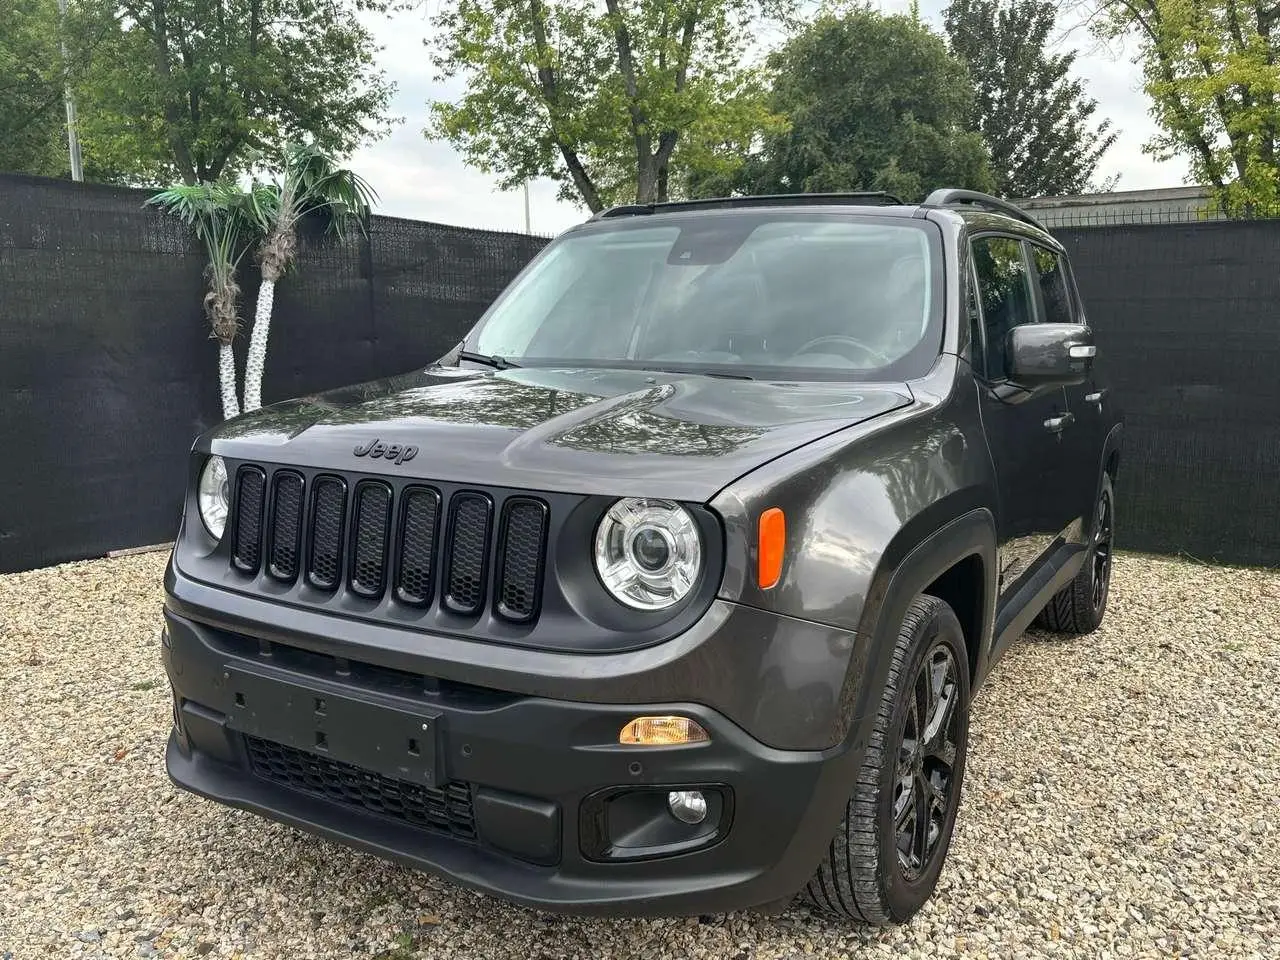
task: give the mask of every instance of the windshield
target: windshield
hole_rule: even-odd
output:
[[[526,269],[482,320],[469,339],[469,350],[527,365],[551,362],[697,371],[728,375],[826,379],[840,377],[904,379],[924,373],[937,355],[941,339],[935,292],[939,275],[930,232],[922,222],[848,218],[776,211],[674,218],[656,226],[639,220],[593,225],[560,238]]]

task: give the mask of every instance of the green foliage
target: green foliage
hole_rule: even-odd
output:
[[[964,128],[973,104],[973,89],[964,69],[948,52],[942,39],[909,15],[885,16],[859,5],[841,14],[823,14],[787,43],[770,61],[776,76],[771,107],[791,121],[789,132],[771,136],[735,186],[744,192],[757,193],[887,190],[907,200],[921,199],[931,189],[945,185],[987,190],[994,186],[981,136]],[[703,183],[699,192],[718,192],[725,185]]]
[[[120,0],[121,18],[77,86],[84,157],[87,167],[111,172],[108,179],[154,184],[178,179],[188,184],[210,182],[244,173],[259,153],[278,153],[290,139],[309,139],[326,151],[342,154],[386,131],[392,86],[375,64],[376,46],[368,29],[360,21],[355,0]]]
[[[1189,159],[1192,178],[1211,187],[1222,210],[1231,214],[1280,214],[1280,168],[1277,154],[1280,128],[1280,9],[1276,5],[1226,0],[1101,0],[1106,16],[1099,29],[1107,36],[1135,35],[1139,42],[1146,91],[1152,100],[1152,115],[1162,132],[1148,144],[1147,151],[1162,160],[1181,155]]]
[[[96,0],[72,0],[65,21],[60,19],[56,0],[0,0],[0,170],[52,176],[64,175],[68,170],[63,63],[60,42],[66,44],[70,77],[73,81],[82,75],[103,35],[113,28],[108,9]]]
[[[1050,54],[1058,8],[1054,0],[953,0],[945,11],[945,27],[953,53],[965,64],[977,91],[968,126],[981,133],[989,149],[996,191],[1002,195],[1020,198],[1081,193],[1091,189],[1091,180],[1100,158],[1116,139],[1108,121],[1093,125],[1097,102],[1085,95],[1082,83],[1069,75],[1077,53]]]
[[[581,202],[594,211],[615,203],[664,201],[692,175],[726,175],[742,163],[742,147],[761,131],[778,130],[782,121],[768,109],[761,72],[746,65],[745,50],[753,22],[785,12],[784,0],[557,0],[457,0],[437,15],[433,58],[442,79],[463,78],[468,90],[457,102],[434,102],[426,136],[451,142],[471,165],[496,176],[506,190],[536,176],[558,180],[563,198]]]
[[[334,159],[314,144],[292,143],[286,146],[282,158],[282,170],[279,184],[255,183],[246,196],[246,209],[263,239],[258,251],[264,279],[275,280],[291,265],[296,251],[296,226],[303,217],[313,213],[325,217],[328,230],[341,237],[352,220],[364,228],[377,195],[370,184],[351,170],[338,167]]]
[[[174,186],[153,195],[147,202],[180,219],[191,228],[205,248],[208,259],[207,274],[209,290],[203,303],[215,338],[225,345],[231,343],[238,328],[237,305],[239,290],[235,277],[236,269],[257,235],[257,228],[246,193],[233,182],[221,182]]]

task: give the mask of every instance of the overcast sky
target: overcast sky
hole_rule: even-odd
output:
[[[427,141],[422,135],[429,99],[452,99],[460,91],[438,85],[423,42],[430,34],[429,16],[419,9],[370,22],[383,49],[380,64],[399,87],[392,110],[405,119],[389,137],[361,150],[351,159],[352,166],[375,186],[380,198],[378,212],[388,215],[490,229],[522,231],[525,222],[522,193],[497,191],[493,179],[466,166],[450,145]],[[1065,13],[1062,44],[1081,50],[1076,66],[1090,95],[1100,101],[1098,115],[1110,118],[1120,138],[1102,161],[1097,179],[1120,173],[1119,190],[1175,186],[1184,183],[1186,168],[1181,161],[1158,163],[1141,151],[1153,130],[1138,68],[1125,56],[1104,50]],[[531,219],[534,232],[555,233],[585,218],[584,209],[556,200],[557,187],[549,181],[531,185]],[[923,0],[921,7],[924,17],[940,29],[942,0]],[[888,0],[880,5],[887,11],[906,10],[908,3]]]

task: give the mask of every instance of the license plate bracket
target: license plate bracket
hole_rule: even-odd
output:
[[[447,780],[441,765],[441,712],[428,707],[392,705],[378,698],[353,696],[348,692],[336,693],[324,686],[300,683],[227,666],[224,680],[233,700],[226,721],[231,730],[360,767],[396,779],[435,788]]]

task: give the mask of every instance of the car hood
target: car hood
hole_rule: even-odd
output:
[[[650,496],[703,502],[741,475],[804,444],[911,403],[911,391],[903,384],[783,383],[635,370],[516,368],[500,371],[432,367],[422,371],[280,403],[232,420],[210,433],[211,451],[236,459],[548,491]],[[354,452],[380,440],[384,444],[419,448],[411,459],[358,457]]]

